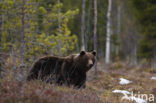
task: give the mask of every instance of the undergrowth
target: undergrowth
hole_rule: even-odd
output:
[[[21,79],[18,79],[22,76],[26,76],[28,72],[24,72],[21,76],[21,71],[11,71],[10,69],[6,71],[3,75],[3,79],[0,79],[0,103],[135,103],[134,101],[124,100],[124,101],[120,98],[124,95],[120,94],[115,94],[111,92],[116,89],[122,90],[126,90],[130,92],[132,91],[135,93],[150,94],[154,94],[156,99],[156,80],[153,80],[149,79],[153,76],[156,76],[156,75],[153,71],[152,74],[147,67],[147,69],[143,69],[140,67],[133,66],[129,66],[123,63],[119,64],[115,63],[106,68],[99,67],[98,70],[98,74],[95,78],[94,73],[94,68],[90,71],[89,71],[86,84],[86,88],[84,89],[75,89],[72,87],[59,86],[54,84],[47,84],[43,82],[39,81],[35,81],[27,82],[26,83],[25,78]],[[119,78],[124,78],[129,80],[133,82],[132,83],[125,85],[120,85],[119,82]]]

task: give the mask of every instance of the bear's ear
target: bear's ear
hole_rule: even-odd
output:
[[[94,51],[96,50],[92,51],[92,53],[95,57],[96,55],[96,51]]]
[[[85,51],[81,51],[80,54],[82,56],[86,54],[86,52]]]

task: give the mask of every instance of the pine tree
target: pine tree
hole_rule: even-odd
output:
[[[153,59],[156,57],[156,48],[155,50],[156,44],[156,28],[155,30],[156,22],[156,18],[155,20],[156,16],[155,14],[156,8],[156,2],[153,0],[132,0],[132,4],[134,8],[135,18],[136,16],[136,22],[140,24],[140,30],[142,33],[142,39],[140,43],[139,56],[140,57],[142,58]]]

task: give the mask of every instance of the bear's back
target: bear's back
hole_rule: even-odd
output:
[[[33,65],[27,78],[27,80],[36,79],[38,78],[42,80],[46,77],[53,74],[58,74],[60,72],[62,63],[63,63],[64,59],[65,58],[61,58],[53,56],[44,56],[46,57],[42,57],[37,60]]]

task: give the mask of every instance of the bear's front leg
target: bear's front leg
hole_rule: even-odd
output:
[[[80,75],[79,78],[80,79],[76,82],[75,87],[80,88],[85,88],[86,86],[85,82],[86,84],[86,74],[83,75]]]

